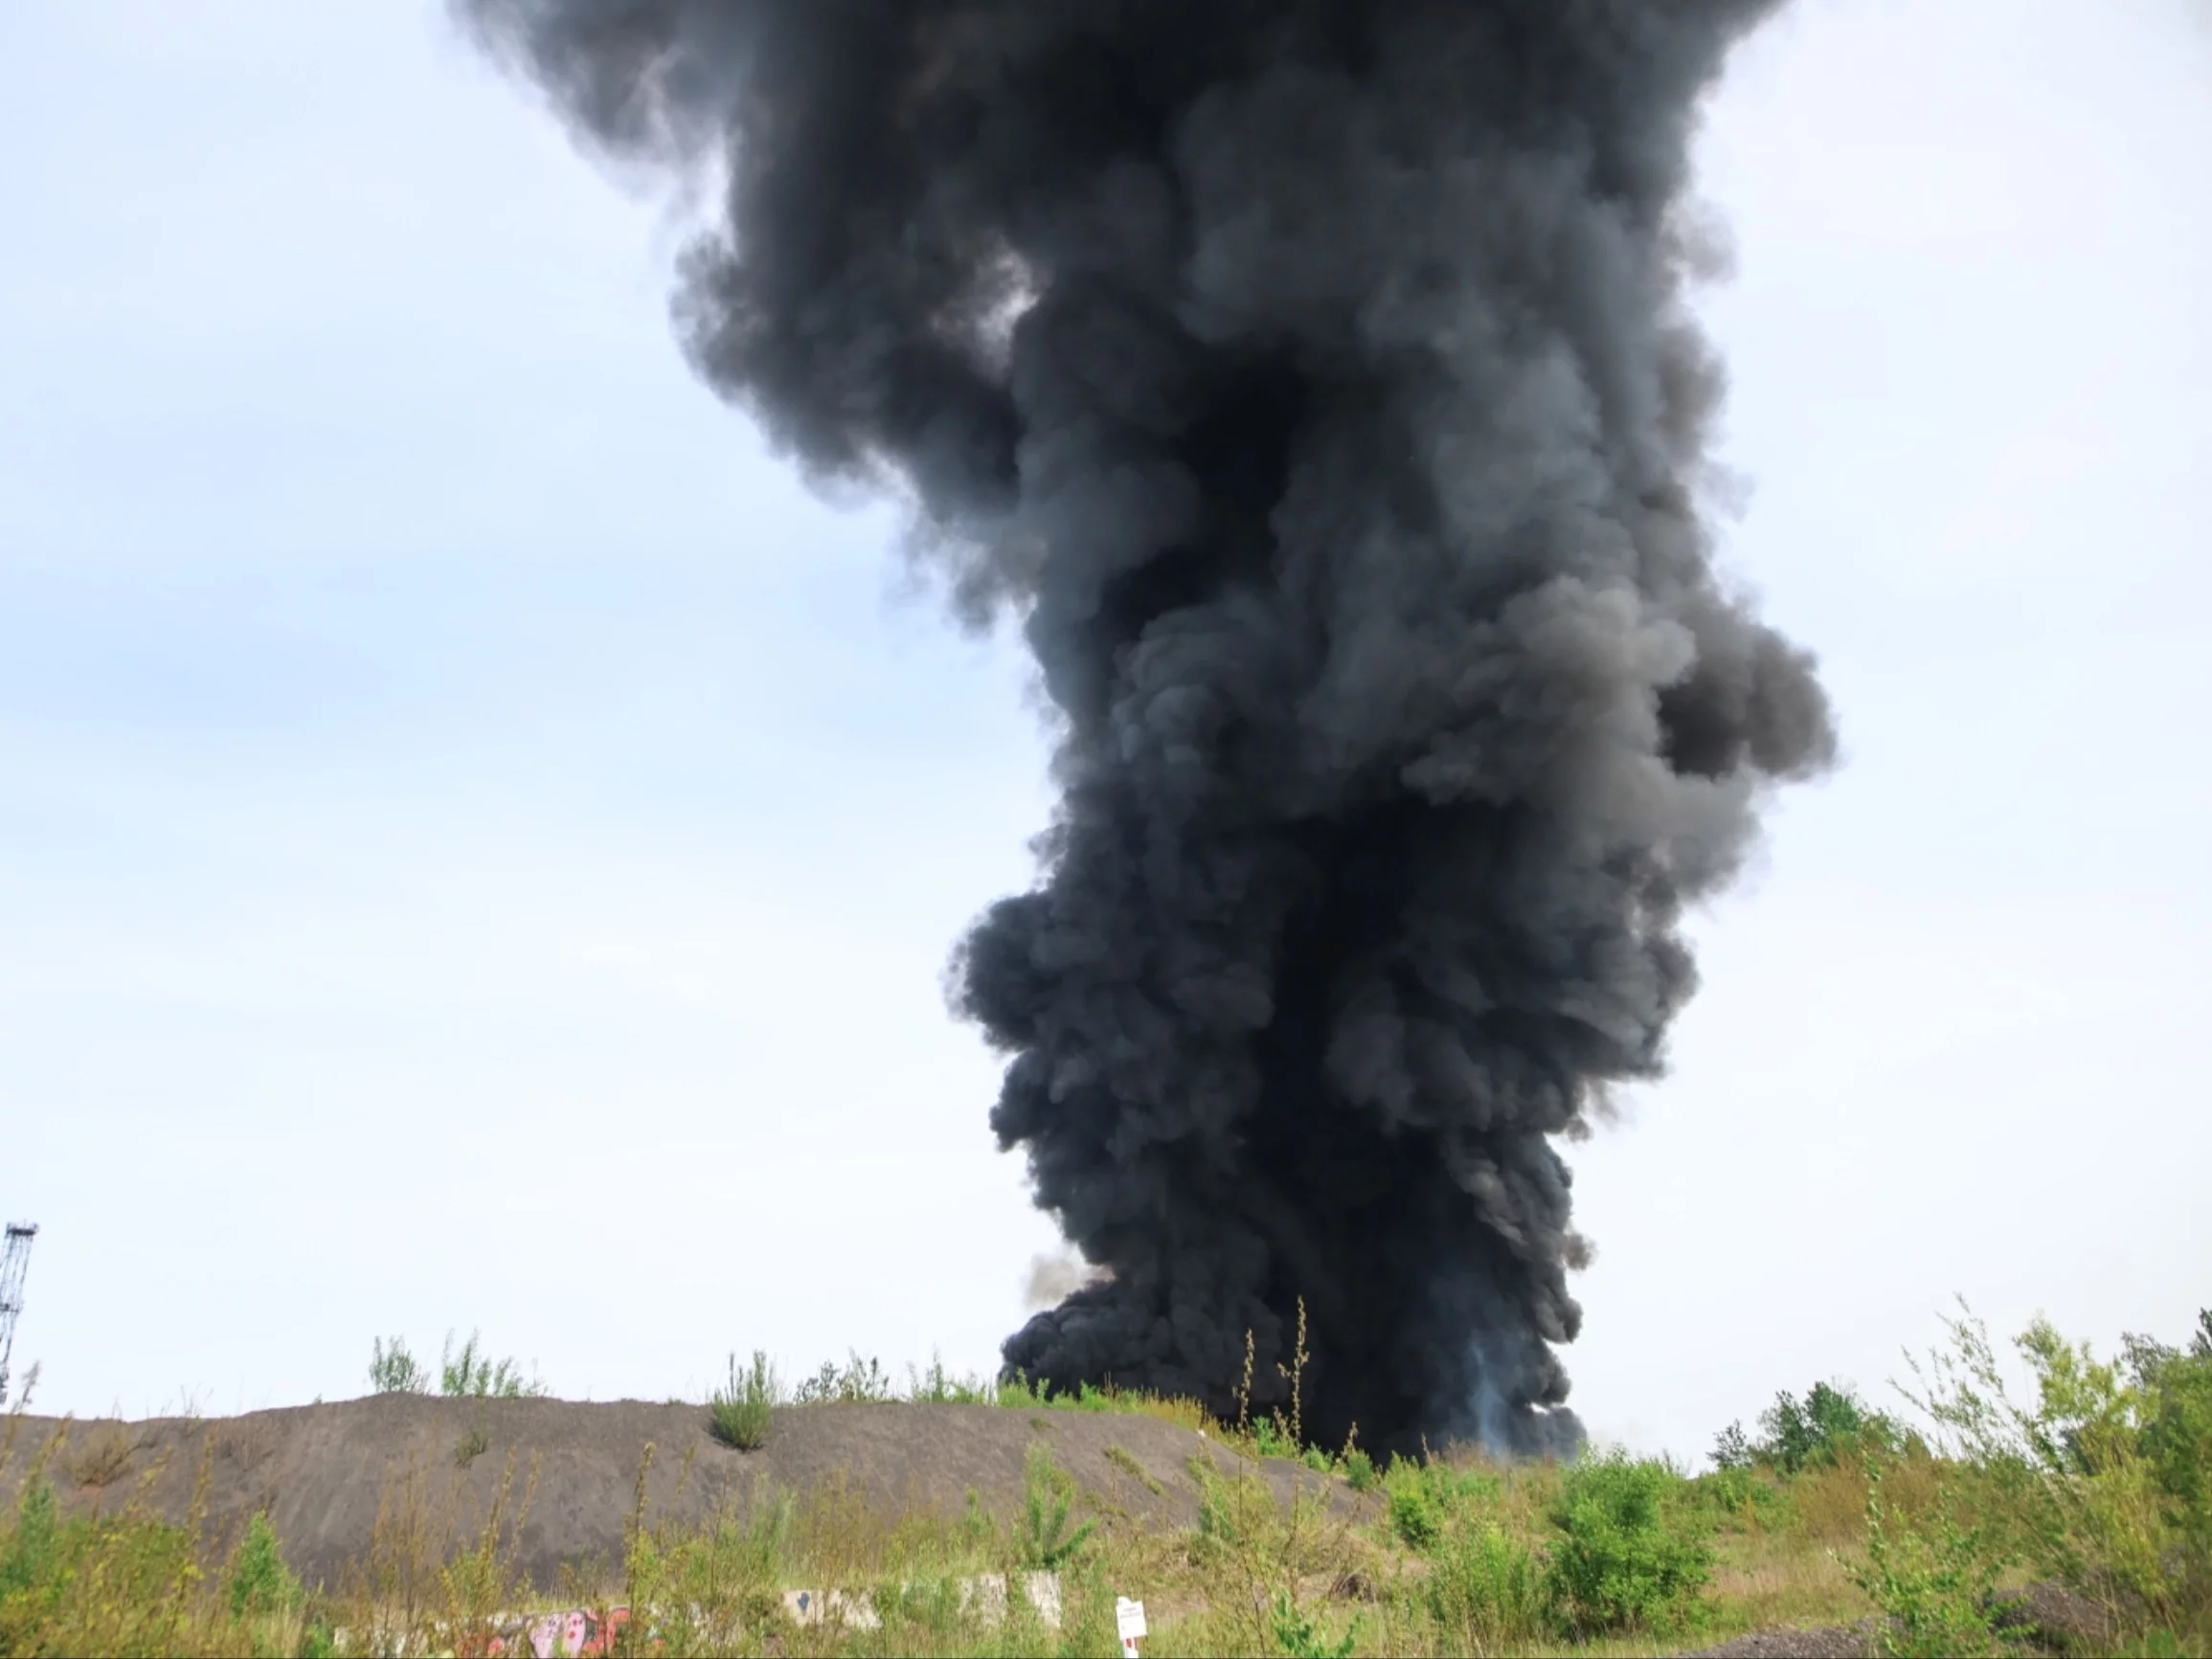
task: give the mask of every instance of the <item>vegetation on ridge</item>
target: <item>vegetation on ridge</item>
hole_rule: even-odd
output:
[[[1115,1597],[1145,1599],[1152,1626],[1145,1653],[1388,1654],[1666,1651],[1777,1625],[1867,1625],[1886,1654],[2101,1651],[2152,1656],[2212,1647],[2212,1312],[2182,1347],[2132,1337],[2108,1360],[2039,1320],[2014,1341],[2033,1389],[2014,1399],[1986,1329],[1963,1309],[1943,1347],[1914,1360],[1900,1417],[1877,1411],[1840,1383],[1779,1397],[1752,1433],[1724,1430],[1707,1473],[1600,1449],[1569,1464],[1498,1464],[1462,1447],[1378,1466],[1354,1445],[1333,1451],[1301,1444],[1296,1413],[1214,1424],[1187,1403],[1093,1390],[1066,1399],[924,1371],[896,1390],[872,1360],[828,1366],[786,1395],[764,1355],[731,1369],[710,1406],[711,1433],[735,1446],[767,1443],[773,1408],[882,1401],[1149,1414],[1204,1429],[1227,1461],[1194,1455],[1186,1471],[1197,1525],[1173,1530],[1123,1509],[1109,1491],[1080,1489],[1041,1441],[1030,1446],[1019,1503],[996,1514],[973,1497],[958,1515],[897,1509],[837,1477],[801,1491],[767,1489],[704,1526],[679,1528],[646,1513],[643,1471],[620,1562],[575,1578],[555,1605],[633,1608],[633,1621],[599,1620],[608,1650],[666,1653],[1116,1653]],[[487,1653],[530,1596],[514,1556],[534,1490],[509,1458],[488,1523],[440,1547],[419,1488],[391,1493],[366,1554],[336,1588],[302,1587],[264,1514],[217,1551],[203,1520],[212,1442],[182,1524],[153,1516],[140,1493],[114,1505],[59,1502],[88,1455],[66,1446],[66,1428],[37,1455],[0,1516],[0,1653]],[[487,1363],[473,1340],[446,1357],[441,1392],[485,1399],[520,1378],[510,1362]],[[801,1586],[843,1592],[829,1615],[801,1623],[782,1593]],[[429,1387],[401,1344],[377,1342],[379,1374]],[[1011,1585],[1053,1572],[1057,1623]],[[1163,1484],[1118,1446],[1107,1463],[1157,1497]],[[1294,1493],[1263,1475],[1274,1455],[1298,1458]]]

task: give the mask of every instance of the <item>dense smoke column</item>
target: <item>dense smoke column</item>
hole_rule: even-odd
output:
[[[1386,1447],[1472,1434],[1506,1450],[1564,1448],[1580,1439],[1555,1347],[1577,1334],[1569,1171],[1554,1149],[1613,1085],[1659,1074],[1666,1027],[1695,982],[1681,915],[1733,873],[1769,784],[1825,765],[1834,740],[1811,663],[1716,582],[1699,509],[1704,434],[1721,380],[1680,299],[1697,246],[1678,209],[1696,103],[1763,0],[463,0],[478,37],[527,69],[595,146],[629,160],[725,164],[727,221],[688,258],[677,315],[699,370],[819,478],[899,487],[968,611],[1016,610],[1060,716],[1059,807],[1039,888],[992,907],[959,951],[957,1001],[1010,1057],[993,1128],[1028,1153],[1038,1200],[1110,1280],[1079,1289],[1007,1340],[1006,1365],[1059,1385],[1097,1379],[1231,1402],[1252,1334],[1255,1405],[1281,1401],[1298,1298],[1312,1319],[1304,1423],[1316,1438]]]

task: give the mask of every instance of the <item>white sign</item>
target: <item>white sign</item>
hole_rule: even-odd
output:
[[[1125,1645],[1148,1634],[1143,1605],[1142,1602],[1117,1597],[1116,1606],[1117,1621],[1118,1633]]]

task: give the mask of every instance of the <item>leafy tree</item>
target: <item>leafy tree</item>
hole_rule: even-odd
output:
[[[1830,1465],[1854,1452],[1898,1450],[1906,1439],[1895,1420],[1867,1406],[1850,1387],[1817,1381],[1801,1403],[1785,1390],[1760,1419],[1761,1438],[1745,1446],[1751,1458],[1789,1474]]]
[[[1716,1468],[1722,1470],[1749,1468],[1754,1461],[1753,1448],[1739,1421],[1730,1424],[1716,1436],[1710,1458]]]

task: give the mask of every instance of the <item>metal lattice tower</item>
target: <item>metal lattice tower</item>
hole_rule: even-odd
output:
[[[10,1363],[16,1321],[22,1307],[23,1286],[31,1244],[38,1230],[34,1223],[11,1223],[6,1227],[4,1246],[0,1246],[0,1403],[5,1403],[10,1375]]]

